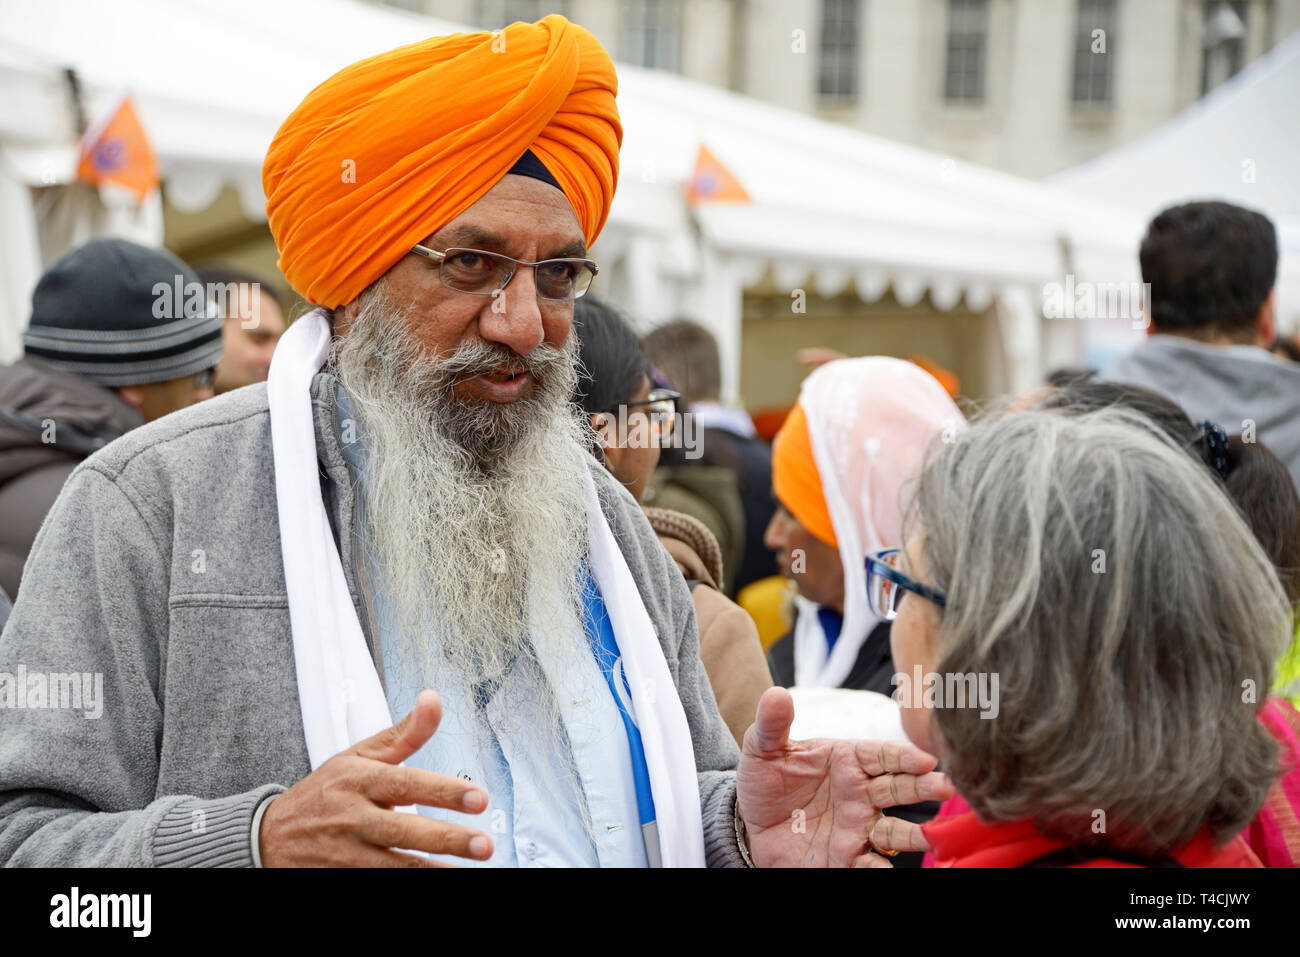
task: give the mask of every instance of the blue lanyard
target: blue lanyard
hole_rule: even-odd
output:
[[[612,627],[603,598],[589,571],[583,592],[586,615],[585,620],[586,628],[595,658],[614,698],[627,735],[639,815],[639,820],[646,843],[647,856],[653,867],[659,859],[659,850],[655,826],[656,814],[641,735],[625,703],[631,702],[631,692]]]

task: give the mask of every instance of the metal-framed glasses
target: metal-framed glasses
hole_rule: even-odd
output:
[[[455,290],[475,295],[494,295],[507,286],[519,265],[534,268],[537,298],[549,301],[572,301],[584,295],[598,272],[598,266],[594,261],[577,258],[561,258],[532,262],[520,260],[497,253],[469,248],[450,247],[441,252],[417,244],[412,251],[438,265],[439,277],[443,284]]]
[[[889,548],[873,552],[866,557],[866,566],[868,601],[872,612],[885,621],[891,621],[896,617],[898,604],[904,593],[909,592],[931,601],[941,608],[946,606],[946,596],[937,590],[921,584],[899,570],[902,558],[901,549]]]
[[[622,407],[624,416],[630,415],[631,411],[643,409],[647,415],[651,438],[662,447],[670,442],[675,426],[677,415],[677,404],[680,394],[672,390],[660,388],[652,390],[646,399],[627,403]],[[610,414],[620,415],[620,409],[605,410]]]

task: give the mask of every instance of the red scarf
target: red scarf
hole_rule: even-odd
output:
[[[1172,855],[1187,867],[1294,867],[1300,860],[1300,714],[1283,699],[1271,695],[1259,719],[1279,743],[1281,775],[1270,790],[1263,806],[1241,836],[1216,851],[1207,833],[1200,835]],[[965,799],[958,795],[942,804],[936,818],[922,827],[936,851],[926,853],[923,866],[1016,867],[1065,846],[1038,834],[1030,821],[991,826],[979,823]],[[1137,865],[1101,859],[1071,866],[1098,867],[1129,867]],[[1242,847],[1250,857],[1239,864],[1231,861],[1240,858]],[[949,824],[955,820],[967,820],[966,824]]]
[[[992,825],[980,822],[974,812],[968,811],[937,818],[921,826],[932,846],[936,867],[978,867],[1011,868],[1018,867],[1067,846],[1064,842],[1041,836],[1031,820]],[[1204,830],[1191,841],[1174,851],[1170,856],[1186,867],[1259,867],[1263,866],[1243,838],[1238,835],[1222,848],[1215,848],[1211,834]],[[1073,867],[1137,867],[1141,865],[1104,858],[1098,858],[1067,865]]]

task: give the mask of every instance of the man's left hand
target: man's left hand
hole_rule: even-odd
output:
[[[790,741],[789,732],[794,716],[794,700],[784,688],[768,689],[760,700],[755,721],[746,732],[737,773],[737,808],[746,828],[751,856],[757,867],[856,867],[890,866],[886,858],[871,851],[872,842],[881,850],[918,851],[930,849],[917,824],[881,815],[881,808],[949,798],[955,791],[945,775],[935,772],[936,759],[913,745],[900,742],[826,740]]]

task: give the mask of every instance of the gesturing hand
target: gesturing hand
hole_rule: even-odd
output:
[[[331,758],[268,804],[260,824],[260,853],[264,866],[390,866],[423,867],[447,866],[396,849],[402,848],[482,860],[492,856],[492,841],[485,832],[392,809],[398,806],[417,804],[477,814],[487,808],[488,796],[482,789],[462,779],[398,765],[412,755],[435,733],[442,715],[439,695],[427,690],[419,695],[415,707],[402,721]]]
[[[935,771],[937,760],[909,743],[825,740],[791,741],[788,736],[794,713],[793,699],[783,687],[767,690],[760,700],[755,722],[746,732],[737,773],[737,807],[746,827],[752,859],[757,866],[792,867],[890,866],[886,859],[869,851],[871,841],[885,850],[927,850],[928,846],[917,824],[881,815],[880,808],[948,798],[954,793],[950,781]]]

